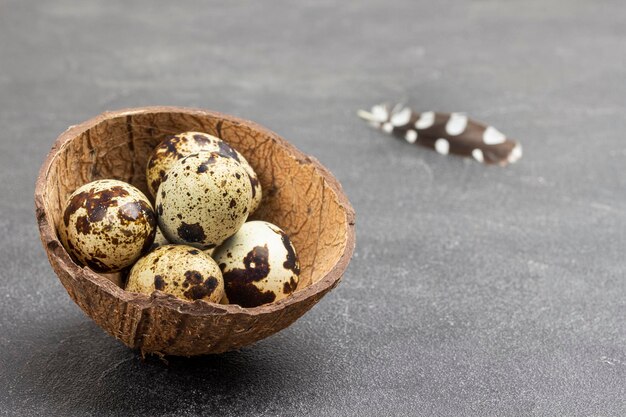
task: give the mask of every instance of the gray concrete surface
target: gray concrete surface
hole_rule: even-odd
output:
[[[290,2],[50,1],[0,0],[0,415],[137,416],[251,415],[372,416],[437,415],[460,416],[515,415],[626,416],[626,7],[622,1],[429,1]],[[268,126],[323,162],[341,181],[357,212],[358,248],[342,284],[292,327],[243,351],[212,357],[145,361],[100,330],[71,301],[48,265],[35,225],[32,195],[37,171],[55,137],[67,127],[108,109],[155,104],[198,106],[235,114]],[[508,169],[488,168],[464,159],[447,158],[390,139],[370,129],[355,117],[356,109],[382,101],[405,99],[417,110],[465,111],[522,141],[526,154],[519,164]]]

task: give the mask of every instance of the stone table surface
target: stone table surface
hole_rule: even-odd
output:
[[[496,415],[626,416],[626,16],[623,2],[544,0],[505,2],[493,0],[449,1],[268,2],[0,0],[0,394],[0,416],[82,416],[309,415],[313,416]],[[291,327],[242,351],[193,359],[145,360],[102,331],[73,304],[50,267],[38,238],[32,198],[37,171],[56,136],[67,127],[109,109],[157,104],[196,106],[234,114],[268,126],[326,165],[341,182],[357,212],[357,250],[340,286]],[[511,168],[496,168],[414,147],[376,132],[354,116],[357,109],[387,100],[402,100],[419,110],[461,111],[492,124],[524,144],[525,157]]]

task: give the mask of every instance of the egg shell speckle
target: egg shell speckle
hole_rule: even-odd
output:
[[[115,272],[132,265],[142,254],[148,250],[153,242],[156,230],[156,217],[151,204],[145,195],[132,185],[116,180],[98,180],[79,187],[69,198],[58,226],[60,240],[70,255],[83,264],[99,272]]]
[[[152,244],[150,248],[150,252],[151,251],[161,246],[163,246],[171,243],[165,238],[165,237],[158,226],[156,228],[156,233]]]
[[[147,165],[146,176],[149,191],[155,197],[159,186],[166,174],[176,161],[189,155],[203,151],[216,152],[222,156],[232,158],[241,164],[247,172],[252,188],[252,203],[249,209],[251,214],[259,207],[262,197],[262,189],[256,173],[245,158],[237,151],[224,141],[214,136],[200,132],[186,132],[167,137],[154,149]]]
[[[222,275],[218,266],[212,258],[197,248],[185,245],[165,245],[156,249],[136,262],[129,274],[126,291],[150,294],[156,290],[170,294],[187,301],[203,300],[218,303],[223,298],[224,286]]]
[[[295,291],[298,283],[300,270],[299,262],[294,248],[288,236],[278,227],[270,223],[262,221],[251,221],[244,224],[237,233],[215,249],[213,257],[220,267],[224,279],[226,296],[229,302],[244,307],[253,307],[285,298]]]
[[[220,155],[214,152],[201,152],[186,157],[176,162],[166,175],[159,188],[156,199],[156,209],[160,228],[167,240],[173,243],[188,244],[201,249],[210,249],[220,244],[238,230],[248,217],[251,200],[251,185],[244,168],[234,160]]]

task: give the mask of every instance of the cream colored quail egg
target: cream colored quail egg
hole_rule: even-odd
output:
[[[244,224],[238,232],[215,249],[213,257],[221,269],[225,285],[225,295],[228,302],[245,307],[253,307],[285,298],[296,289],[299,278],[300,268],[295,249],[286,233],[276,226],[270,223],[262,221],[251,221]]]
[[[137,261],[130,271],[126,287],[126,291],[150,294],[156,290],[171,294],[184,300],[192,301],[201,299],[206,301],[219,303],[223,296],[224,286],[221,271],[213,259],[197,248],[185,245],[165,245],[156,249]]]
[[[167,240],[173,243],[186,244],[202,249],[210,249],[220,244],[238,230],[248,217],[251,201],[251,185],[245,170],[235,159],[222,156],[215,152],[200,152],[183,158],[175,163],[169,170],[159,187],[156,198],[156,204],[159,226]]]
[[[171,243],[165,238],[165,237],[158,226],[156,228],[156,232],[152,245],[151,244],[150,251],[151,251],[161,246],[163,246]]]
[[[79,188],[70,196],[66,204],[58,227],[60,239],[67,251],[80,262],[99,272],[115,272],[131,265],[153,244],[156,228],[156,216],[148,199],[141,191],[129,184],[120,181],[107,179],[94,181]]]
[[[222,156],[233,158],[243,166],[246,171],[252,186],[252,203],[249,209],[250,213],[253,213],[261,203],[262,191],[257,175],[246,159],[237,151],[224,141],[214,136],[200,132],[185,132],[177,135],[167,137],[154,149],[147,165],[146,173],[146,177],[150,193],[155,197],[159,186],[165,175],[176,161],[188,155],[202,151],[218,152]]]

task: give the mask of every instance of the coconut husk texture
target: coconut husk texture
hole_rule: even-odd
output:
[[[42,242],[52,266],[72,300],[104,330],[131,348],[147,353],[188,356],[225,352],[247,346],[292,324],[338,284],[349,262],[355,243],[354,212],[339,183],[317,160],[304,154],[276,134],[257,124],[227,115],[205,110],[171,107],[147,107],[108,112],[68,129],[59,136],[42,166],[37,180],[35,195],[36,215]],[[301,265],[301,275],[297,289],[291,296],[277,302],[253,308],[209,303],[204,301],[187,302],[157,291],[151,296],[123,291],[123,274],[99,274],[74,262],[59,241],[56,228],[67,198],[78,187],[95,179],[113,178],[131,183],[147,194],[145,167],[152,149],[166,136],[184,131],[201,131],[220,137],[243,154],[257,173],[263,188],[263,203],[251,218],[269,221],[284,229],[290,236],[298,253]]]

